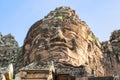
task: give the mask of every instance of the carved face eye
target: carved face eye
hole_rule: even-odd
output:
[[[38,38],[35,42],[35,43],[38,47],[40,49],[45,49],[45,40],[44,39],[40,39]]]
[[[43,34],[43,37],[47,38],[50,37],[50,33],[46,31],[47,32]]]
[[[64,32],[64,36],[67,38],[73,39],[74,38],[78,35],[73,31],[69,29],[66,29],[65,27]]]
[[[56,32],[56,28],[50,28],[49,33],[51,35],[55,34]]]
[[[48,29],[42,29],[41,34],[41,38],[49,38],[52,33],[53,32]]]

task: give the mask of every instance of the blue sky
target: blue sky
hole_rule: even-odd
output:
[[[18,42],[21,47],[23,44],[24,39],[28,31],[32,24],[33,24],[37,21],[43,18],[52,10],[53,10],[57,7],[64,6],[68,6],[75,10],[81,20],[85,21],[94,33],[99,39],[101,42],[107,40],[109,40],[109,37],[112,31],[115,30],[120,29],[120,0],[0,0],[0,32],[4,35],[8,35],[6,34],[11,33],[15,38]]]

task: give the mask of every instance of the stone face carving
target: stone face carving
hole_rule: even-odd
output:
[[[99,42],[95,37],[94,35],[85,23],[86,22],[81,21],[76,14],[75,11],[67,7],[59,7],[61,8],[57,8],[55,11],[51,11],[45,18],[37,22],[30,28],[28,33],[24,42],[23,51],[23,65],[27,65],[35,61],[39,62],[47,60],[49,61],[53,61],[57,64],[63,65],[65,66],[76,67],[85,66],[89,66],[89,72],[87,72],[92,74],[92,70],[95,70],[96,72],[97,73],[93,75],[99,76],[100,75],[104,75],[104,72],[100,61],[102,58],[102,53],[100,49],[100,46],[97,45]],[[89,38],[88,36],[89,34]]]

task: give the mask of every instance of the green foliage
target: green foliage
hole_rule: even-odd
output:
[[[101,47],[101,45],[98,38],[94,36],[90,35],[88,35],[87,38],[88,40],[93,41],[100,47]]]
[[[64,18],[61,16],[57,16],[57,19],[62,20]]]
[[[93,38],[90,34],[89,36],[88,34],[87,39],[92,41],[93,39]]]

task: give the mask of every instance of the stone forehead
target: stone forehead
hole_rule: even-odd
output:
[[[72,8],[62,6],[62,7],[57,8],[49,13],[49,14],[42,19],[33,24],[29,30],[27,35],[26,38],[28,38],[28,36],[32,36],[37,31],[41,29],[42,26],[42,28],[45,27],[43,28],[57,27],[66,27],[66,24],[70,29],[70,27],[76,29],[74,28],[78,27],[78,24],[84,25],[86,23],[82,21],[78,18],[78,17],[74,10],[70,9]]]

